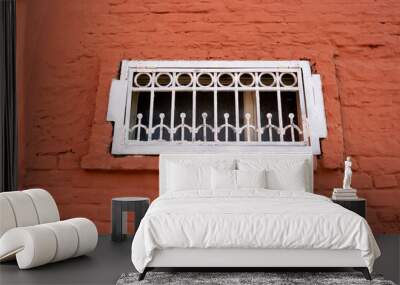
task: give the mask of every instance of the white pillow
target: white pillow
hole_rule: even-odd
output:
[[[307,183],[306,184],[305,167],[305,162],[296,164],[292,164],[286,167],[281,165],[268,170],[267,175],[268,187],[269,189],[280,190],[297,191],[301,191],[305,192]]]
[[[228,169],[222,169],[212,168],[211,171],[211,177],[212,187],[211,187],[214,191],[217,190],[224,190],[231,191],[236,189],[236,170]]]
[[[259,171],[263,169],[267,169],[267,188],[275,190],[302,191],[306,191],[307,184],[306,169],[307,165],[305,160],[293,159],[280,159],[272,160],[250,159],[240,159],[238,162],[238,166],[239,170],[257,170]]]
[[[183,164],[169,163],[167,167],[168,167],[167,187],[168,191],[185,191],[196,190],[211,189],[211,182],[210,175],[211,167],[203,166],[196,166],[192,165],[188,166]]]
[[[267,173],[266,169],[261,169],[263,170],[238,170],[236,171],[237,181],[237,186],[239,189],[242,188],[267,188]]]

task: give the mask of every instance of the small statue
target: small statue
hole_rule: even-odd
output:
[[[350,156],[349,158],[348,156],[345,162],[344,178],[343,181],[343,189],[348,189],[346,190],[352,189],[351,186],[352,168],[351,170],[352,164]]]

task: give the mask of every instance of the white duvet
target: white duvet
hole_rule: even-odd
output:
[[[242,191],[226,194],[221,193],[219,197],[204,194],[200,196],[195,192],[185,191],[183,197],[181,193],[164,194],[154,201],[143,219],[134,238],[132,246],[132,261],[136,269],[141,273],[151,260],[155,249],[176,248],[260,248],[343,249],[359,249],[367,266],[371,272],[374,261],[380,255],[380,251],[365,219],[354,213],[339,206],[325,197],[310,193],[291,191],[253,190]]]

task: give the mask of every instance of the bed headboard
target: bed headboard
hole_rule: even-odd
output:
[[[188,153],[180,154],[161,154],[159,161],[159,194],[161,195],[167,191],[166,182],[167,184],[167,166],[169,162],[178,162],[186,161],[190,162],[201,161],[206,161],[211,163],[222,160],[231,160],[234,162],[243,159],[252,159],[272,161],[280,160],[304,160],[305,173],[306,173],[305,181],[306,185],[304,185],[307,192],[313,192],[313,156],[310,148],[304,148],[303,150],[294,152],[273,152],[269,153],[263,152],[241,153],[240,154],[230,153],[196,153],[192,154]]]

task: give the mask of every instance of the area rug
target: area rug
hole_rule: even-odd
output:
[[[384,280],[382,276],[378,275],[373,275],[373,281],[366,280],[361,273],[357,272],[267,272],[148,272],[144,280],[138,282],[138,273],[132,273],[122,274],[115,285],[134,285],[138,284],[142,285],[151,284],[164,285],[162,284],[179,285],[192,284],[235,285],[259,284],[276,285],[319,284],[332,285],[360,284],[377,285],[396,285],[392,281]]]

